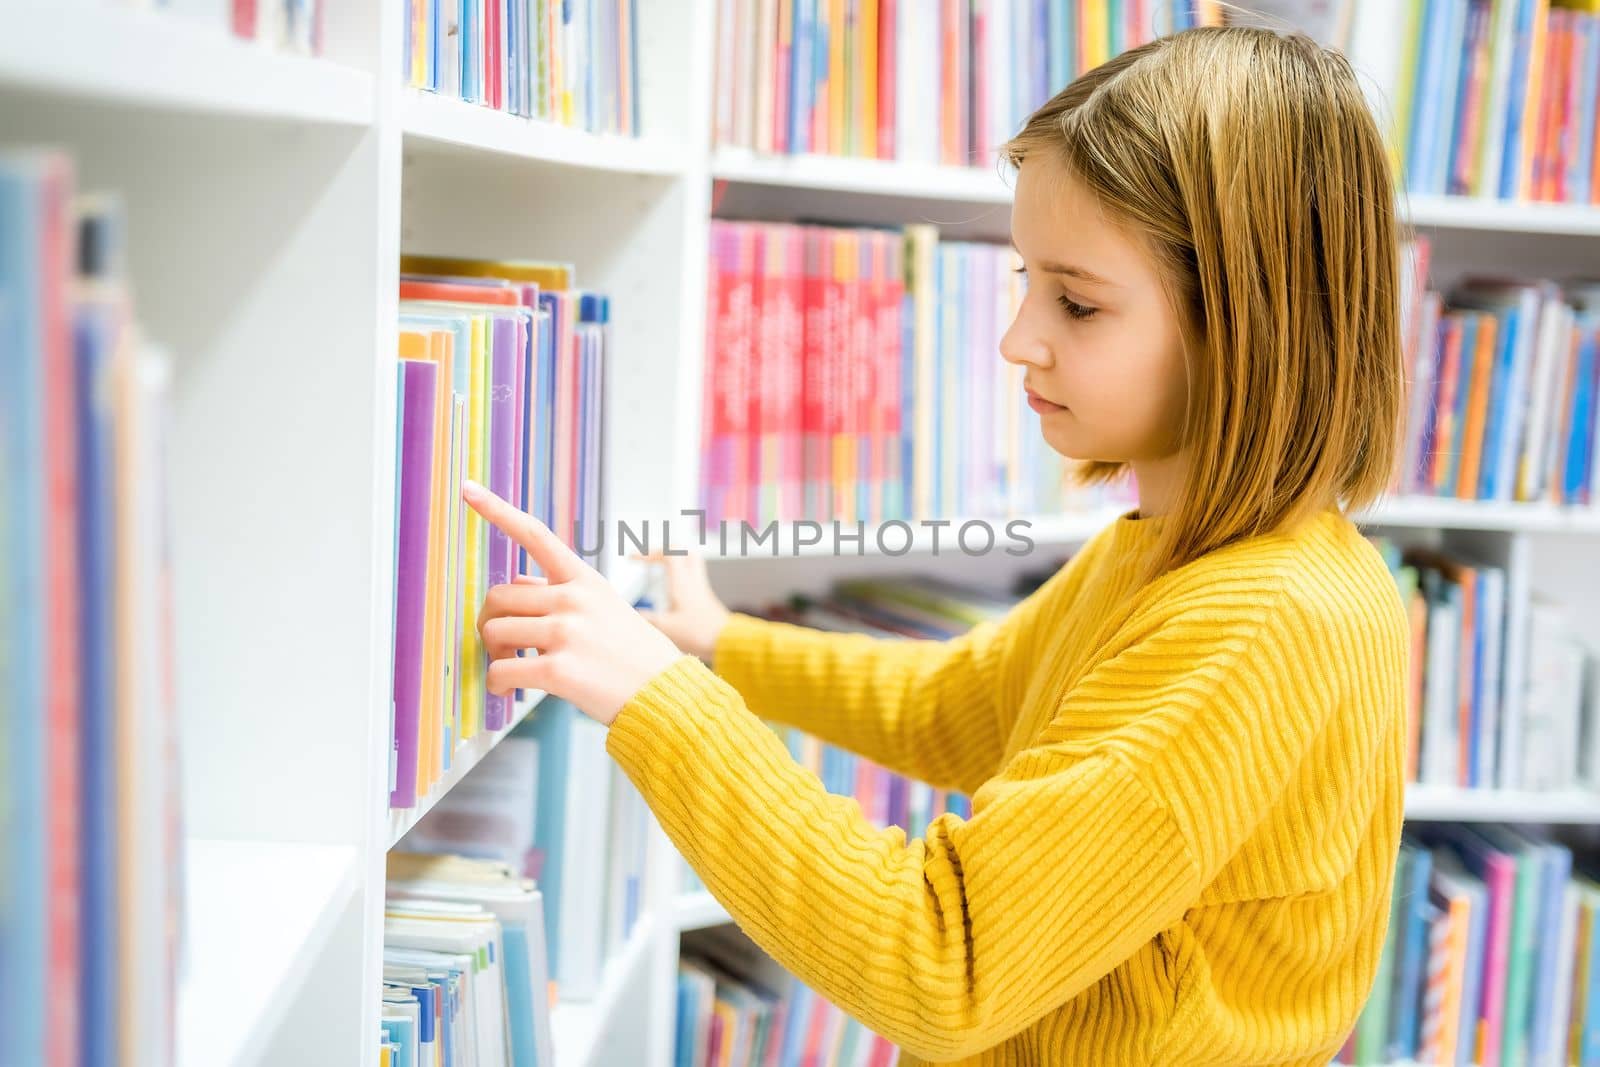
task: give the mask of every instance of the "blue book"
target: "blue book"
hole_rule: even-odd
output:
[[[1521,0],[1516,22],[1516,33],[1509,84],[1511,88],[1505,127],[1505,149],[1502,155],[1499,183],[1499,196],[1506,198],[1516,198],[1519,191],[1522,157],[1520,148],[1524,123],[1530,118],[1525,115],[1527,102],[1525,88],[1528,83],[1532,44],[1536,20],[1540,15],[1540,0]]]
[[[1415,187],[1424,192],[1441,194],[1446,192],[1451,164],[1450,152],[1453,134],[1460,120],[1461,100],[1460,83],[1467,47],[1468,0],[1447,0],[1445,15],[1438,43],[1442,61],[1434,70],[1436,77],[1426,90],[1436,98],[1433,124],[1428,131],[1430,140],[1427,144],[1423,161],[1425,179]]]
[[[1564,957],[1569,958],[1576,946],[1560,940],[1565,892],[1572,870],[1572,853],[1566,848],[1550,842],[1538,846],[1537,853],[1541,858],[1542,900],[1532,1001],[1532,1021],[1528,1036],[1528,1058],[1531,1063],[1548,1063],[1552,1054],[1565,1052],[1565,1039],[1559,1048],[1549,1047],[1549,1040],[1556,1021],[1558,971]],[[1566,1022],[1570,1000],[1559,1005],[1561,1022]],[[1564,1039],[1569,1030],[1563,1024],[1560,1035]]]
[[[115,625],[115,479],[114,430],[106,380],[118,341],[119,314],[109,304],[80,304],[75,329],[78,486],[79,603],[83,678],[80,741],[82,916],[79,975],[81,986],[80,1036],[81,1062],[88,1067],[114,1067],[118,1060],[118,1022],[116,978],[120,973],[118,953],[118,877]]]
[[[1414,1058],[1418,1047],[1421,1017],[1420,1009],[1420,995],[1426,975],[1428,886],[1431,877],[1432,855],[1428,849],[1414,846],[1406,899],[1406,934],[1400,968],[1401,986],[1404,996],[1399,1012],[1392,1018],[1399,1024],[1397,1044],[1391,1043],[1391,1055],[1404,1059]]]
[[[1442,41],[1448,6],[1460,0],[1427,0],[1418,41],[1422,43],[1415,74],[1412,122],[1409,127],[1409,143],[1406,148],[1404,172],[1407,189],[1416,192],[1426,191],[1427,159],[1435,132],[1439,102],[1434,87],[1441,75],[1440,70],[1444,61]]]
[[[37,817],[46,807],[43,660],[44,575],[42,533],[45,493],[42,465],[35,458],[44,454],[42,290],[37,253],[43,238],[40,198],[45,166],[42,156],[0,155],[0,406],[6,478],[0,484],[0,551],[5,552],[7,581],[1,610],[0,701],[8,709],[3,740],[8,800],[0,848],[6,848],[0,870],[10,902],[0,921],[5,951],[0,953],[0,1003],[7,1005],[7,1047],[20,1063],[44,1063],[44,976],[47,972],[45,907],[47,890],[45,819]]]
[[[1508,391],[1524,324],[1519,310],[1515,303],[1497,308],[1494,312],[1499,316],[1498,355],[1491,378],[1476,499],[1492,500],[1498,488],[1497,459],[1507,420]]]
[[[1059,0],[1050,6],[1048,16],[1049,55],[1047,96],[1060,91],[1073,79],[1075,65],[1075,43],[1078,37],[1077,18],[1077,0]],[[1013,125],[1020,125],[1020,114],[1012,112]],[[1016,131],[1008,130],[999,132],[1009,134]]]
[[[1477,336],[1482,315],[1475,313],[1460,315],[1461,327],[1460,352],[1453,419],[1456,436],[1455,441],[1443,443],[1450,450],[1442,491],[1444,496],[1453,496],[1457,493],[1464,454],[1472,445],[1466,438],[1467,417],[1470,406],[1471,385],[1476,358]]]
[[[1565,444],[1566,452],[1562,476],[1562,501],[1569,504],[1577,503],[1588,481],[1590,454],[1590,435],[1593,431],[1596,381],[1596,359],[1597,339],[1600,335],[1600,320],[1580,318],[1578,326],[1581,332],[1576,380],[1572,399],[1573,415]]]

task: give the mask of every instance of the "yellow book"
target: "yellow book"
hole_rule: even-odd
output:
[[[845,65],[845,0],[827,0],[827,146],[822,150],[837,155],[845,155],[845,125],[850,103],[850,83],[846,82]]]
[[[860,43],[861,57],[858,69],[862,71],[861,112],[858,119],[860,153],[869,158],[879,158],[877,110],[878,112],[878,25],[879,7],[878,0],[860,0],[861,28],[857,38]]]
[[[1110,26],[1106,0],[1083,0],[1081,11],[1085,70],[1097,67],[1110,59]]]
[[[469,400],[467,444],[467,476],[480,484],[486,484],[487,451],[485,447],[487,416],[487,391],[490,381],[487,367],[489,320],[487,315],[474,316],[471,334],[471,389]],[[485,653],[475,625],[463,625],[461,629],[462,693],[462,739],[471,738],[479,732],[483,720],[486,676]],[[484,577],[487,552],[487,527],[480,515],[469,509],[465,514],[464,576],[460,616],[464,621],[476,618],[478,607],[486,591]]]
[[[1584,1050],[1584,1037],[1587,1017],[1586,1010],[1588,989],[1594,980],[1593,971],[1600,963],[1592,954],[1594,924],[1600,920],[1595,908],[1600,902],[1600,888],[1584,879],[1577,879],[1580,899],[1576,944],[1578,953],[1575,965],[1572,1002],[1569,1006],[1568,1063],[1581,1063]]]
[[[447,630],[447,621],[453,614],[449,607],[454,591],[449,580],[448,560],[451,495],[451,467],[453,395],[453,336],[445,330],[432,330],[429,336],[429,356],[438,364],[441,387],[438,391],[435,421],[433,506],[430,510],[429,584],[426,611],[428,634],[425,651],[432,682],[428,712],[431,741],[428,750],[429,787],[442,777],[447,735],[445,723],[448,694],[445,687],[449,675],[444,664],[448,656],[447,647],[453,635]],[[425,765],[419,759],[419,770]]]
[[[1489,391],[1492,369],[1497,359],[1498,316],[1482,313],[1478,318],[1472,375],[1468,396],[1467,414],[1461,440],[1462,460],[1456,487],[1456,496],[1461,499],[1476,499],[1480,473],[1488,408],[1490,402]]]
[[[936,347],[937,307],[933,283],[938,237],[936,228],[926,223],[906,226],[906,286],[912,295],[914,400],[910,429],[913,435],[912,516],[920,520],[932,517],[933,470],[932,456],[934,369]]]
[[[428,6],[423,3],[417,3],[412,6],[410,86],[424,88],[428,85],[427,72],[429,51],[428,18]]]
[[[1534,166],[1541,127],[1541,105],[1545,75],[1549,0],[1534,0],[1533,29],[1529,56],[1528,75],[1520,135],[1520,144],[1513,147],[1519,154],[1518,199],[1531,199],[1533,195]]]
[[[730,1002],[719,998],[714,1003],[713,1012],[722,1023],[722,1036],[716,1067],[733,1067],[733,1040],[739,1021],[737,1012]]]
[[[407,274],[436,275],[481,278],[496,278],[519,283],[536,284],[547,290],[566,290],[572,288],[574,270],[571,264],[538,261],[482,260],[466,258],[414,255],[403,255],[401,259],[401,272]]]

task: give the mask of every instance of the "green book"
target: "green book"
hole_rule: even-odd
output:
[[[1403,898],[1404,888],[1409,880],[1409,869],[1413,857],[1403,848],[1398,855],[1391,896],[1388,926],[1370,995],[1357,1021],[1353,1067],[1379,1067],[1386,1062],[1386,1050],[1394,976],[1394,962],[1398,951],[1396,943],[1404,933],[1405,925],[1401,918],[1404,905]]]

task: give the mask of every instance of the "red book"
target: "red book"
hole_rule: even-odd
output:
[[[899,491],[901,479],[902,392],[902,309],[904,290],[901,238],[894,234],[885,234],[882,239],[883,271],[884,284],[878,309],[876,360],[880,366],[874,390],[874,400],[880,411],[878,423],[885,518],[899,517],[906,510]]]
[[[801,314],[803,326],[801,427],[803,442],[804,513],[816,521],[826,517],[827,486],[831,473],[825,423],[826,360],[828,352],[826,306],[829,239],[827,230],[808,227],[804,232],[804,265]]]
[[[757,525],[771,517],[766,506],[774,481],[776,402],[774,368],[776,301],[771,290],[775,283],[770,264],[771,237],[769,226],[752,223],[748,228],[752,263],[750,385],[745,396],[750,444],[745,456],[745,474],[747,490],[747,515]]]
[[[400,284],[399,296],[401,300],[416,300],[462,302],[501,306],[519,306],[522,302],[520,294],[513,288],[460,283],[402,280]]]
[[[40,189],[41,235],[40,259],[45,487],[45,640],[47,653],[46,704],[48,859],[48,1003],[47,1063],[54,1067],[69,1067],[79,1062],[81,836],[79,790],[80,673],[77,652],[80,636],[77,546],[77,436],[74,418],[76,390],[75,360],[68,311],[68,285],[73,266],[73,172],[66,157],[53,155],[46,160]]]
[[[780,519],[790,521],[803,517],[802,411],[804,330],[803,323],[804,248],[803,229],[786,224],[774,229],[780,240],[781,281],[777,288],[778,348],[776,355],[778,370],[778,475],[779,479],[778,510]]]
[[[232,30],[238,36],[249,39],[254,39],[257,22],[257,0],[233,0],[232,9]]]
[[[736,229],[734,278],[729,303],[731,337],[729,350],[727,407],[732,448],[732,472],[728,499],[729,517],[736,520],[754,520],[752,502],[756,489],[750,477],[751,454],[758,429],[752,422],[751,398],[757,392],[754,371],[756,338],[755,299],[758,242],[756,227],[745,223]]]
[[[720,520],[724,516],[723,489],[725,482],[722,453],[727,425],[722,415],[726,341],[725,320],[729,281],[725,251],[731,224],[713,220],[710,227],[705,342],[706,364],[703,371],[701,430],[701,480],[700,497],[708,523]]]

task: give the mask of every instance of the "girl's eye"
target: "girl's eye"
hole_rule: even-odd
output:
[[[1063,295],[1058,298],[1058,302],[1070,317],[1079,321],[1087,320],[1093,317],[1098,309],[1080,304]]]

